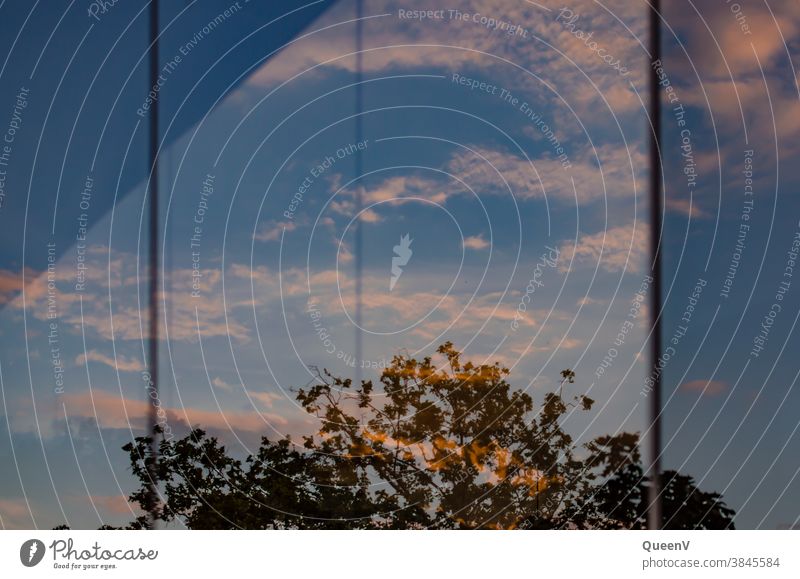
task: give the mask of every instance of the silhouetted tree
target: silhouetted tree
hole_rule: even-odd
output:
[[[161,432],[155,472],[162,499],[151,514],[156,520],[179,523],[197,529],[260,528],[644,528],[648,479],[644,475],[638,448],[639,438],[634,432],[602,436],[579,446],[562,426],[568,411],[590,412],[594,401],[582,394],[565,399],[562,388],[576,379],[573,370],[562,370],[559,391],[545,394],[538,408],[528,393],[513,389],[507,381],[509,370],[496,363],[476,365],[461,360],[461,355],[448,341],[437,350],[445,362],[438,368],[429,356],[421,360],[397,355],[380,376],[378,394],[371,380],[358,385],[322,370],[315,384],[298,391],[297,400],[308,413],[320,418],[320,430],[296,445],[288,438],[273,442],[264,437],[257,453],[241,460],[231,456],[223,445],[199,428],[180,440],[166,440]],[[667,471],[664,476],[663,511],[670,528],[732,528],[733,511],[727,508],[718,494],[699,491],[691,477]],[[132,470],[140,485],[129,500],[146,506],[151,460],[150,437],[138,437],[123,448],[129,455]],[[128,526],[142,529],[150,524],[143,515]]]

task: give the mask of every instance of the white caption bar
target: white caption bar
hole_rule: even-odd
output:
[[[499,575],[529,577],[551,574],[617,578],[657,576],[736,577],[800,577],[800,533],[791,531],[697,531],[693,532],[595,531],[223,531],[0,531],[0,566],[7,577],[144,577],[148,576],[221,577],[247,572],[269,577],[323,577],[327,579],[369,577],[393,578],[398,577],[486,578]]]

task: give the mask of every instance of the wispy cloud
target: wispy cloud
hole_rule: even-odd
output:
[[[612,228],[595,233],[582,235],[576,244],[572,242],[565,242],[561,247],[561,258],[559,262],[559,268],[565,272],[574,256],[573,266],[587,263],[592,269],[599,263],[600,268],[610,272],[623,271],[641,271],[646,262],[648,244],[649,226],[644,222],[634,222],[627,225]]]
[[[284,231],[289,232],[294,231],[298,226],[297,221],[270,221],[261,224],[254,236],[255,241],[268,242],[279,240]]]
[[[680,199],[667,196],[665,203],[665,208],[669,211],[696,219],[710,217],[707,213],[700,208],[697,199]]]
[[[457,175],[471,187],[479,191],[513,196],[518,199],[541,198],[547,197],[567,202],[585,204],[611,198],[626,198],[631,199],[646,192],[641,174],[633,172],[646,166],[644,153],[638,148],[627,149],[618,146],[604,145],[593,149],[587,146],[577,148],[570,158],[570,167],[565,168],[562,162],[552,154],[546,152],[537,157],[529,158],[507,151],[477,146],[473,147],[474,154],[468,151],[455,154],[447,165],[447,170]]]
[[[130,427],[138,430],[145,427],[150,407],[146,401],[125,398],[102,390],[65,395],[64,400],[69,418],[91,418],[96,420],[101,428],[125,428]],[[288,425],[288,420],[283,416],[274,413],[209,410],[192,407],[164,408],[168,423],[186,428],[197,426],[225,431],[236,430],[255,432],[267,431],[271,425],[281,427]]]
[[[228,392],[234,392],[234,386],[226,382],[219,377],[215,377],[212,381],[212,385],[215,387]]]
[[[87,360],[97,362],[123,372],[139,372],[145,369],[141,361],[117,354],[116,359],[103,354],[96,350],[90,350],[85,354],[79,354],[74,362],[79,365],[84,365]]]

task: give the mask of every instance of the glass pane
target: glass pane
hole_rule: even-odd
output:
[[[636,434],[646,436],[649,417],[642,385],[646,377],[649,287],[647,171],[647,13],[644,4],[580,2],[568,10],[556,5],[468,3],[458,10],[430,10],[426,3],[366,2],[360,27],[355,2],[332,5],[284,49],[259,66],[161,157],[171,197],[164,230],[169,254],[163,390],[182,409],[168,424],[178,439],[188,421],[224,441],[231,457],[268,456],[258,485],[239,481],[253,518],[203,505],[194,526],[255,525],[345,527],[509,528],[643,525],[646,457],[636,456]],[[582,445],[604,435],[608,438],[588,449]],[[273,491],[288,485],[294,490],[284,496]]]
[[[145,196],[149,168],[148,140],[152,110],[158,105],[161,116],[160,143],[165,156],[159,176],[162,183],[162,217],[168,208],[169,154],[220,98],[240,84],[248,68],[268,57],[331,4],[323,1],[302,9],[305,4],[284,2],[281,7],[240,3],[172,4],[161,13],[162,33],[158,84],[148,83],[149,3],[97,2],[57,6],[9,1],[0,6],[4,58],[0,96],[0,237],[0,387],[3,403],[0,436],[0,528],[51,528],[65,523],[76,529],[126,524],[142,514],[140,506],[128,499],[136,487],[124,445],[146,432],[151,397],[148,382],[148,209]],[[162,387],[158,403],[174,421],[183,420],[177,390]],[[218,61],[213,75],[206,72]]]

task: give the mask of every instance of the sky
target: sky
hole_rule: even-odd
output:
[[[3,399],[0,458],[0,511],[3,528],[48,528],[67,521],[74,529],[125,523],[137,510],[124,499],[134,484],[120,447],[146,427],[147,130],[153,97],[160,106],[160,403],[176,433],[200,424],[238,453],[253,452],[262,436],[298,438],[320,426],[295,403],[293,391],[311,382],[323,367],[337,375],[373,377],[398,353],[424,357],[449,340],[474,362],[500,362],[511,370],[510,382],[539,400],[558,385],[559,370],[573,368],[578,378],[569,388],[598,400],[594,413],[569,415],[567,425],[580,441],[621,430],[648,432],[650,255],[647,13],[640,2],[464,1],[458,11],[424,2],[366,1],[363,17],[362,106],[357,108],[356,13],[347,2],[295,3],[291,14],[243,2],[162,6],[161,83],[147,96],[147,10],[122,3],[92,17],[85,5],[57,13],[21,2],[4,4],[2,85],[0,131],[11,136],[0,213],[0,374]],[[727,2],[671,2],[663,15],[663,331],[663,465],[694,475],[704,490],[722,491],[742,528],[784,528],[798,525],[797,405],[794,325],[800,311],[791,275],[800,217],[794,194],[798,90],[792,59],[800,17],[789,0],[733,10]],[[361,357],[357,357],[356,257],[360,225],[362,250]]]

